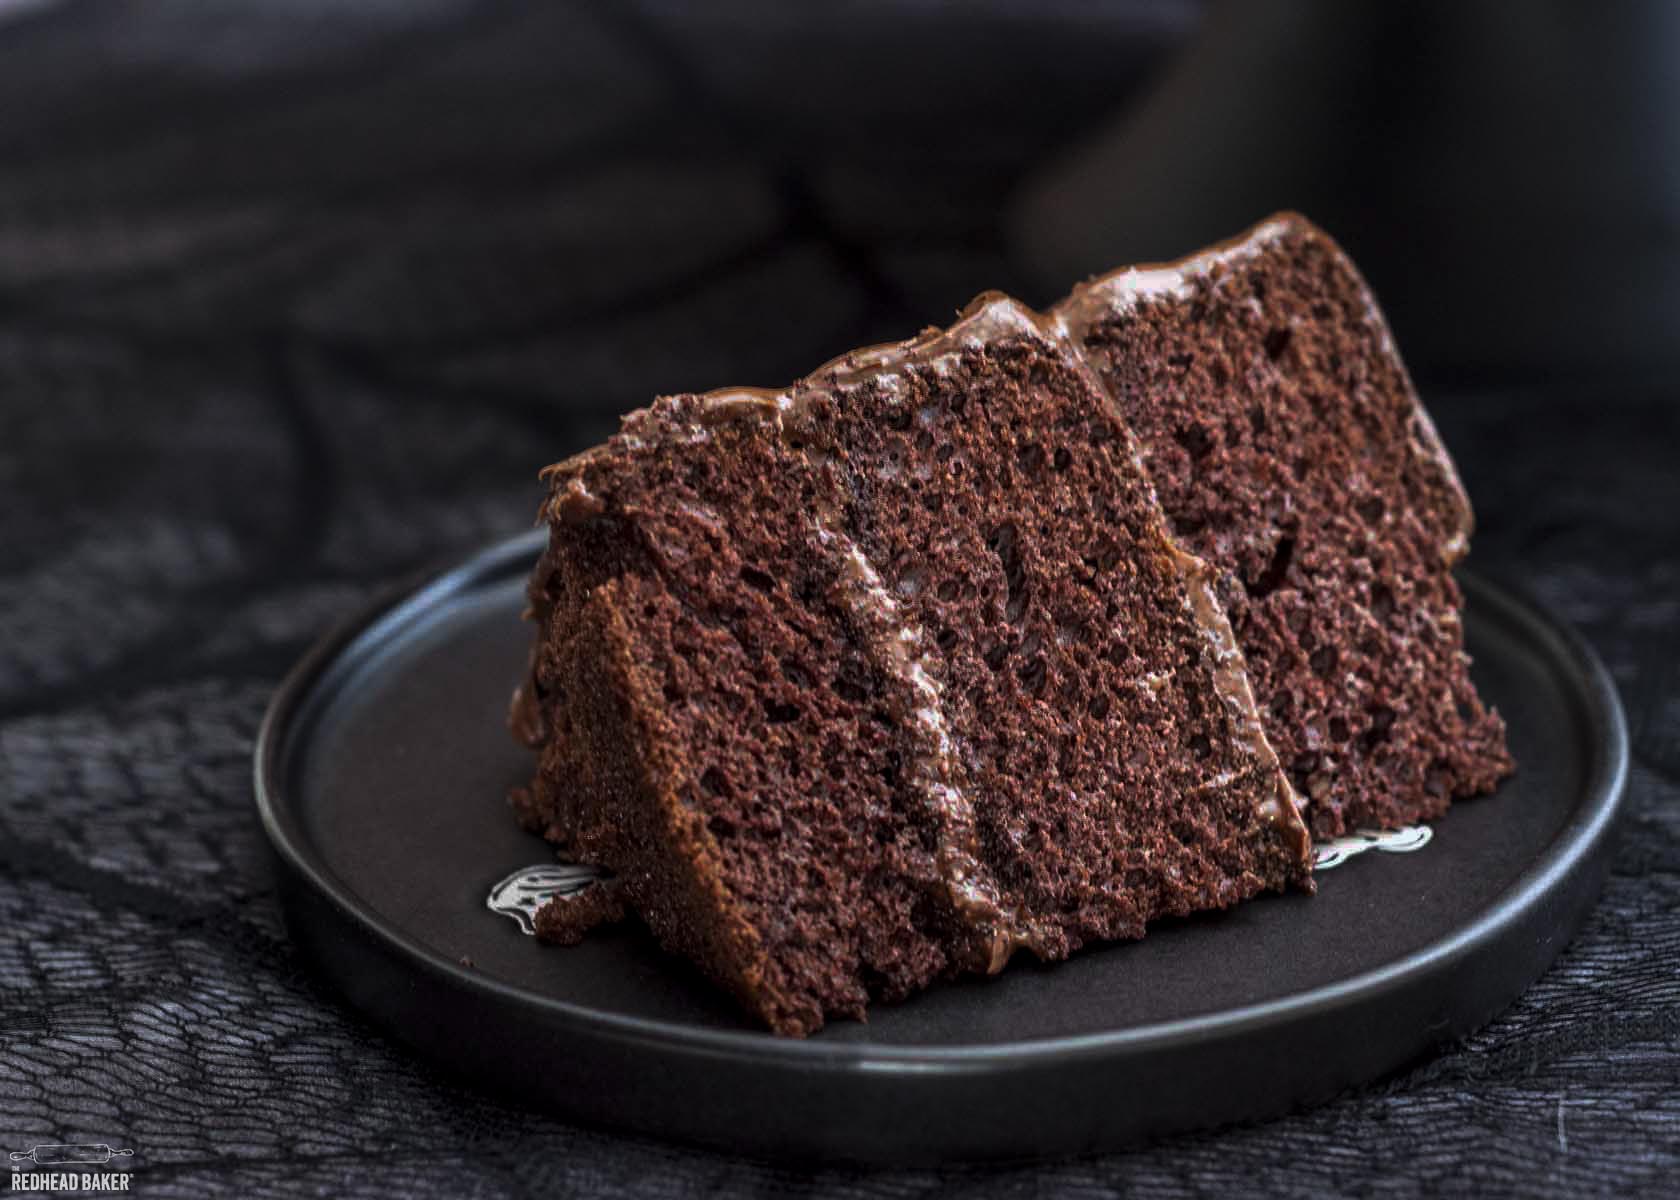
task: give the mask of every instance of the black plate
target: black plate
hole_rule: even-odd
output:
[[[549,858],[543,843],[516,830],[503,796],[532,766],[503,726],[508,695],[521,673],[531,631],[519,619],[524,578],[541,544],[537,533],[508,542],[365,615],[318,646],[281,687],[258,738],[257,805],[275,850],[291,935],[350,1001],[391,1033],[471,1078],[582,1119],[754,1153],[895,1162],[1047,1155],[1110,1148],[1149,1135],[1270,1114],[1319,1100],[1406,1063],[1433,1043],[1474,1029],[1511,1001],[1561,950],[1600,890],[1626,771],[1626,735],[1618,701],[1601,665],[1577,637],[1527,604],[1468,573],[1466,628],[1478,685],[1505,715],[1521,771],[1494,796],[1456,806],[1419,853],[1363,855],[1322,876],[1319,896],[1263,898],[1228,913],[1163,924],[1139,943],[1094,950],[1052,969],[1019,963],[995,979],[944,985],[901,1005],[873,1008],[868,1024],[838,1022],[804,1043],[772,1037],[745,1024],[726,999],[632,928],[605,931],[574,950],[544,947],[485,906],[490,887],[514,870]]]

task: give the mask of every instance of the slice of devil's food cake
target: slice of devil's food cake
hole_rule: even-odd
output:
[[[514,725],[541,753],[536,779],[514,797],[521,818],[576,858],[612,871],[607,901],[543,912],[546,936],[573,941],[587,922],[630,910],[776,1032],[798,1035],[955,974],[997,972],[1018,948],[1052,961],[1094,941],[1139,937],[1152,919],[1230,905],[1267,889],[1310,888],[1310,841],[1293,792],[1266,737],[1210,567],[1174,539],[1130,435],[1100,383],[1059,328],[1002,296],[983,296],[948,330],[843,357],[788,389],[669,397],[631,416],[608,444],[548,469],[550,542],[530,585],[539,638]]]
[[[1055,312],[1106,385],[1135,437],[1177,540],[1218,570],[1218,593],[1240,642],[1270,740],[1303,796],[1315,835],[1328,836],[1363,826],[1392,827],[1440,815],[1454,797],[1486,792],[1513,769],[1500,718],[1482,704],[1470,680],[1452,566],[1467,552],[1472,512],[1455,470],[1415,393],[1371,292],[1331,239],[1299,216],[1284,214],[1217,248],[1168,266],[1120,271],[1079,288]]]

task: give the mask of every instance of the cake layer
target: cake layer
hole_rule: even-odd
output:
[[[1283,214],[1225,245],[1170,266],[1121,271],[1077,289],[1055,312],[1104,381],[1137,439],[1176,538],[1219,570],[1218,593],[1238,635],[1270,739],[1309,804],[1310,822],[1319,837],[1363,827],[1393,827],[1440,815],[1453,797],[1487,792],[1512,769],[1499,716],[1484,708],[1469,678],[1452,567],[1467,551],[1472,522],[1468,498],[1412,386],[1370,291],[1333,241],[1302,218]]]
[[[541,820],[571,855],[615,871],[614,886],[668,948],[693,960],[773,1029],[806,1033],[832,1014],[860,1016],[871,992],[898,997],[925,986],[946,968],[947,915],[934,902],[943,888],[929,814],[907,805],[897,782],[912,738],[901,722],[903,684],[883,671],[864,631],[852,626],[848,564],[809,515],[835,502],[827,481],[760,422],[729,419],[688,396],[660,402],[603,450],[555,469],[549,510],[553,533],[534,598],[548,621],[532,680],[552,731],[533,791],[547,798]]]

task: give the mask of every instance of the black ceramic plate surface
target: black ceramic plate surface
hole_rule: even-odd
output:
[[[255,788],[293,938],[351,1004],[396,1037],[468,1078],[582,1120],[754,1154],[896,1162],[1055,1155],[1113,1148],[1150,1135],[1279,1113],[1376,1077],[1485,1022],[1530,983],[1562,949],[1600,890],[1626,771],[1626,734],[1613,687],[1579,638],[1498,587],[1465,573],[1466,629],[1477,685],[1505,716],[1520,772],[1493,796],[1458,804],[1414,854],[1364,854],[1320,875],[1319,895],[1266,897],[1228,912],[1158,925],[1144,941],[1092,950],[1050,969],[1019,961],[997,978],[942,985],[901,1005],[872,1007],[867,1024],[837,1022],[805,1042],[776,1038],[743,1021],[729,1000],[631,925],[598,932],[576,949],[544,947],[485,904],[496,881],[553,856],[513,823],[503,797],[533,766],[504,728],[508,696],[521,675],[532,630],[519,620],[524,579],[542,543],[538,533],[510,541],[364,615],[317,646],[280,689],[258,740]]]

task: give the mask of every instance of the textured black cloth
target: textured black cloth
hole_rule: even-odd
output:
[[[1474,559],[1487,574],[1530,587],[1585,632],[1613,669],[1636,749],[1624,842],[1602,902],[1558,964],[1488,1028],[1401,1073],[1312,1111],[1259,1126],[1193,1135],[1090,1161],[1011,1168],[879,1173],[796,1171],[578,1128],[459,1087],[365,1026],[312,980],[282,931],[250,794],[251,739],[277,679],[314,638],[389,582],[530,525],[538,466],[609,433],[618,414],[660,391],[789,379],[835,352],[943,320],[977,289],[1019,286],[997,231],[1011,189],[1042,156],[1120,103],[1197,16],[1176,3],[857,6],[483,3],[46,4],[0,0],[0,1012],[0,1150],[74,1141],[133,1147],[136,1195],[526,1196],[1191,1194],[1660,1194],[1680,1180],[1680,417],[1675,392],[1616,381],[1429,391],[1480,512]]]

